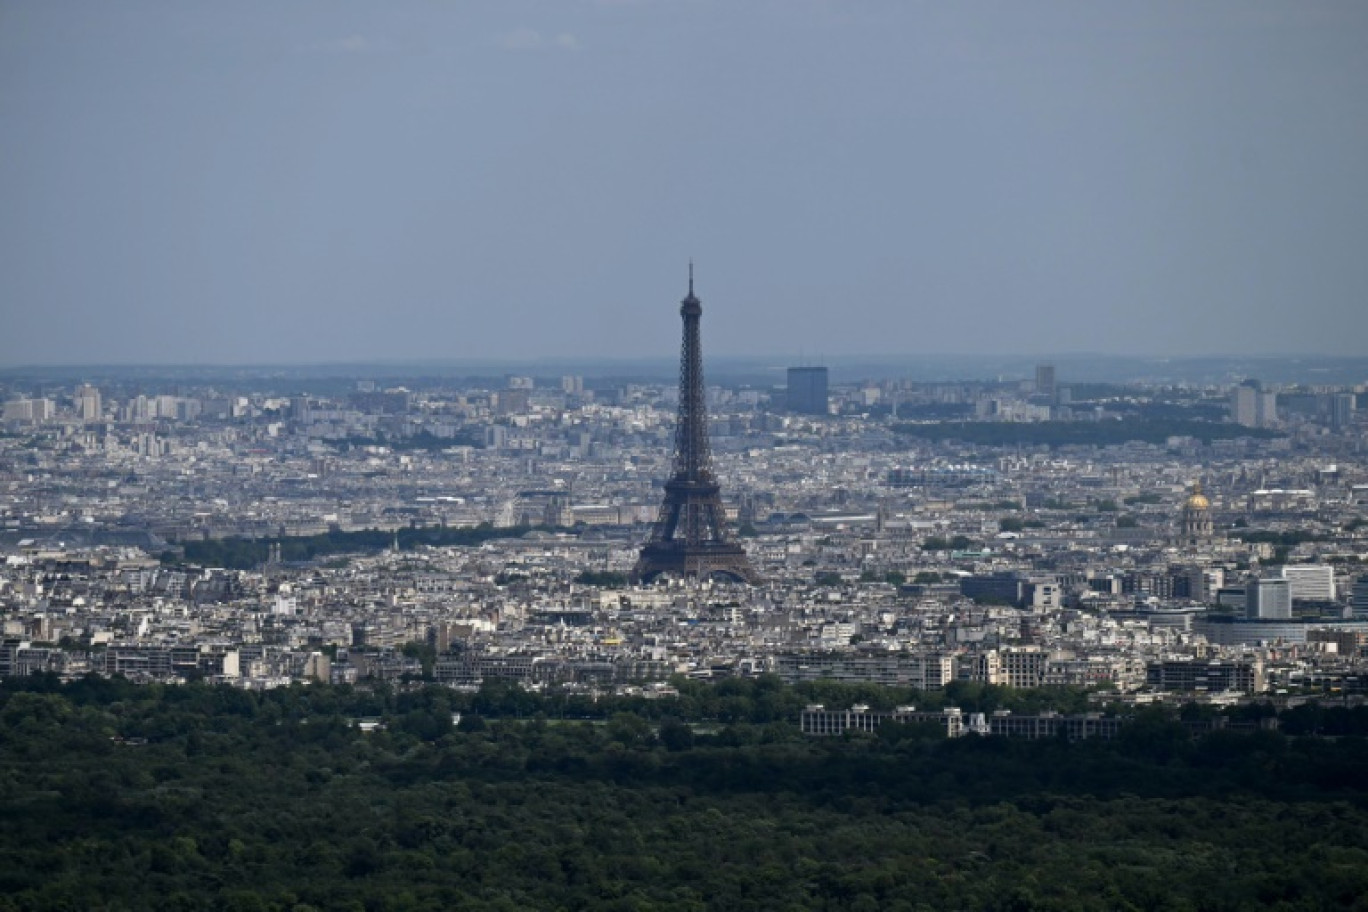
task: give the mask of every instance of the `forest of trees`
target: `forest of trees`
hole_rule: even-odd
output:
[[[0,909],[334,910],[487,909],[925,909],[1192,910],[1368,908],[1367,712],[1309,707],[1287,718],[1295,732],[1341,732],[1336,738],[1218,732],[1196,740],[1162,710],[1143,713],[1113,742],[1018,741],[973,737],[945,740],[935,728],[885,725],[876,735],[805,740],[792,725],[793,706],[816,693],[842,700],[861,690],[825,684],[805,691],[772,681],[683,682],[682,699],[569,703],[495,684],[469,695],[431,686],[407,689],[298,686],[262,693],[213,686],[142,686],[94,677],[68,684],[43,676],[0,684]],[[958,696],[1028,702],[1026,695],[980,690]],[[384,724],[366,733],[353,723],[363,716]],[[583,708],[595,721],[562,720]]]

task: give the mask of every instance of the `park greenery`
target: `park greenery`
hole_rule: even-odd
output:
[[[931,536],[923,540],[921,546],[922,550],[934,552],[939,551],[961,551],[979,547],[978,543],[964,535],[956,535],[952,537],[938,536]]]
[[[397,545],[400,550],[412,550],[421,546],[474,546],[490,540],[520,535],[532,531],[532,527],[503,528],[484,523],[474,527],[425,526],[402,528],[393,532],[372,529],[353,531],[332,530],[312,536],[285,536],[254,538],[231,537],[184,542],[182,556],[169,551],[161,556],[162,563],[171,565],[183,563],[205,567],[233,569],[250,569],[267,562],[271,545],[278,543],[282,562],[305,562],[332,555],[354,553],[376,553]]]
[[[484,440],[481,427],[462,428],[457,436],[440,437],[426,431],[405,435],[387,435],[379,432],[374,436],[351,436],[328,439],[328,443],[340,447],[381,447],[396,451],[420,451],[437,452],[457,447],[483,448]]]
[[[611,571],[602,571],[584,570],[575,577],[575,583],[613,589],[623,588],[628,585],[629,579],[627,575],[619,572]]]
[[[40,676],[0,684],[0,910],[399,910],[890,909],[1202,910],[1368,908],[1367,710],[1310,706],[1283,713],[1282,731],[1192,736],[1179,720],[1158,709],[1141,712],[1114,742],[944,737],[935,725],[884,725],[874,734],[809,740],[793,725],[803,701],[905,700],[913,694],[825,682],[789,688],[772,679],[677,682],[679,698],[540,695],[500,682],[468,694],[420,684],[410,688],[297,686],[261,693],[206,685],[163,686],[92,677],[70,683]],[[1039,694],[973,685],[937,699],[1031,711],[1047,704],[1069,710],[1085,694]],[[1272,708],[1246,707],[1251,718]]]
[[[894,424],[892,429],[901,435],[935,441],[955,441],[984,446],[1067,446],[1076,445],[1113,446],[1135,441],[1164,445],[1170,438],[1189,437],[1205,442],[1246,437],[1265,439],[1280,436],[1276,431],[1221,422],[1185,419],[1141,419],[1090,421],[989,422],[951,421]]]
[[[1028,519],[1016,516],[1006,516],[999,519],[999,530],[1003,532],[1019,533],[1029,529],[1034,530],[1046,528],[1046,524],[1042,521],[1037,519]]]
[[[1328,540],[1328,535],[1307,530],[1270,531],[1241,528],[1230,531],[1229,537],[1251,544],[1259,543],[1272,545],[1273,551],[1271,562],[1277,564],[1284,563],[1288,560],[1291,550],[1301,544]]]
[[[862,570],[859,578],[861,582],[868,583],[872,582],[879,583],[884,583],[894,586],[902,586],[907,580],[906,575],[900,571],[894,570],[882,572],[871,569]]]
[[[1311,542],[1326,541],[1330,537],[1324,534],[1308,530],[1267,531],[1262,530],[1238,529],[1231,532],[1229,536],[1247,543],[1265,543],[1273,545],[1277,549],[1289,549],[1301,544]]]

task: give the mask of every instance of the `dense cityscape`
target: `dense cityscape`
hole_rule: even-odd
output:
[[[0,674],[123,675],[135,681],[207,681],[264,689],[296,682],[430,681],[470,691],[495,678],[570,692],[670,694],[673,676],[709,679],[774,674],[788,683],[826,678],[939,691],[956,680],[1014,687],[1086,687],[1098,709],[1170,700],[1216,703],[1362,694],[1368,638],[1367,426],[1356,406],[1362,387],[1077,383],[1041,364],[1029,378],[923,383],[896,378],[830,384],[826,367],[789,368],[785,384],[706,387],[707,435],[730,526],[755,571],[750,584],[707,573],[642,582],[634,569],[677,453],[680,385],[507,375],[494,381],[413,380],[412,387],[333,378],[327,391],[145,382],[10,385],[0,446],[4,629]]]

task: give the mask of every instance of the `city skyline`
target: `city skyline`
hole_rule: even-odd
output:
[[[5,302],[0,364],[258,364],[478,358],[669,357],[673,278],[691,255],[712,306],[710,355],[779,358],[985,353],[1047,358],[1069,351],[1180,357],[1207,354],[1357,355],[1368,324],[1368,267],[1352,245],[1368,228],[1368,124],[1356,113],[1367,79],[1368,10],[1359,4],[1159,3],[1130,9],[1000,4],[973,7],[607,2],[466,5],[307,3],[292,6],[8,3],[0,45],[0,132],[18,138],[0,175],[0,301]]]

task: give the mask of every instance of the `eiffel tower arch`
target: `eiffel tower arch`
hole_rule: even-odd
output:
[[[672,474],[665,484],[665,494],[659,513],[632,573],[635,581],[648,582],[661,575],[700,579],[720,576],[751,583],[760,581],[745,552],[728,527],[719,487],[712,469],[707,425],[700,328],[702,309],[693,287],[693,269],[690,263],[688,293],[679,308],[683,322],[678,413]]]

